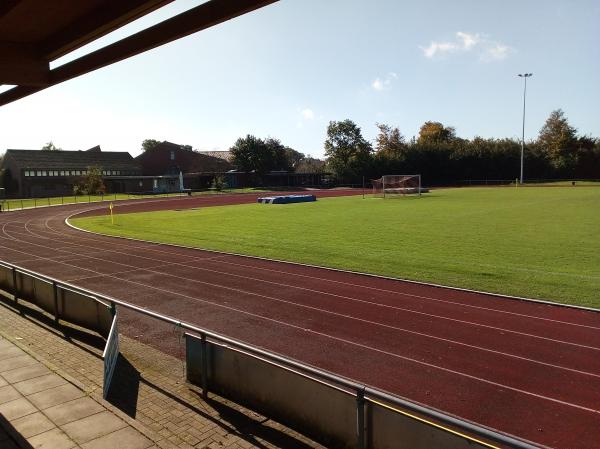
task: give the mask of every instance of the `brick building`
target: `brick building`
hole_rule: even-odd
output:
[[[145,176],[153,176],[155,180],[152,187],[153,191],[174,191],[179,189],[179,181],[178,176],[181,171],[183,175],[185,189],[200,189],[208,187],[216,175],[223,175],[234,168],[229,161],[229,152],[225,151],[213,152],[200,152],[192,150],[189,146],[185,146],[166,141],[163,141],[135,158]]]
[[[115,191],[114,186],[115,178],[122,178],[119,191],[133,190],[139,184],[132,178],[143,174],[139,165],[128,152],[102,152],[99,145],[86,151],[53,151],[8,149],[3,158],[0,168],[7,197],[44,197],[66,195],[72,194],[74,184],[85,175],[90,167],[97,167],[102,170],[103,178],[109,191]]]

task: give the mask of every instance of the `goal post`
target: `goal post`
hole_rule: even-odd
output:
[[[373,191],[373,195],[377,197],[381,197],[385,198],[389,196],[400,195],[400,196],[413,195],[421,196],[423,190],[421,186],[421,174],[416,174],[414,175],[385,175],[378,179],[372,180]]]

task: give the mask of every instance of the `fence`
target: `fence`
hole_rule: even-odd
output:
[[[200,386],[206,398],[210,390],[250,407],[300,431],[331,447],[387,449],[443,447],[449,449],[468,449],[503,447],[522,449],[534,449],[531,444],[440,412],[418,405],[376,389],[207,330],[108,296],[98,294],[11,264],[0,261],[0,288],[12,294],[14,300],[24,299],[33,303],[54,316],[55,321],[62,319],[91,329],[108,339],[105,351],[105,396],[108,389],[118,350],[117,327],[117,307],[127,309],[178,327],[186,331],[186,377],[189,382]]]
[[[75,195],[54,197],[38,198],[12,199],[4,199],[0,201],[0,211],[10,211],[58,205],[89,203],[147,198],[150,196],[158,198],[163,198],[187,195],[180,192],[171,192],[169,193],[119,193],[100,195]]]

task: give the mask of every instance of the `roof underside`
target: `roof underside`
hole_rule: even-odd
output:
[[[211,0],[180,14],[114,43],[51,70],[49,63],[84,45],[89,43],[173,1],[172,0],[4,0],[0,4],[0,85],[15,85],[17,86],[0,94],[0,106],[54,85],[143,52],[275,2],[276,0]]]

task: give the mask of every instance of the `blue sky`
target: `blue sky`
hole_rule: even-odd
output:
[[[366,139],[375,139],[377,122],[398,126],[407,138],[417,134],[422,123],[430,119],[455,127],[460,137],[521,137],[522,81],[516,73],[534,72],[528,84],[526,138],[534,138],[553,109],[562,108],[579,133],[600,136],[600,26],[600,1],[431,1],[409,2],[379,0],[283,0],[274,4],[202,32],[43,91],[0,108],[0,152],[7,148],[39,148],[49,140],[67,150],[85,149],[100,144],[104,150],[139,152],[142,139],[151,138],[187,144],[202,150],[224,150],[248,133],[263,137],[271,136],[304,153],[321,157],[328,121],[350,118],[360,126]],[[78,55],[203,2],[182,0],[80,51]]]

